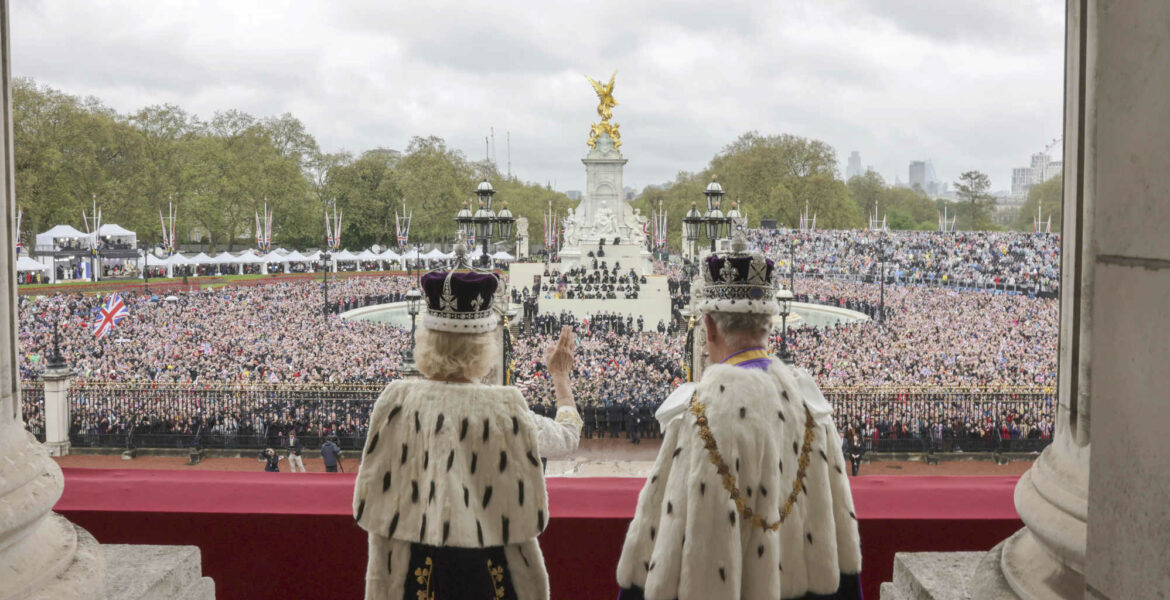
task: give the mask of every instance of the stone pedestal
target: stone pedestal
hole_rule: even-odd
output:
[[[215,600],[215,588],[213,580],[201,575],[201,553],[197,546],[124,545],[101,545],[100,551],[107,565],[103,600]]]
[[[71,418],[68,394],[73,376],[72,370],[64,366],[51,366],[43,373],[41,378],[44,388],[45,412],[45,430],[46,436],[44,445],[51,456],[67,456],[70,452],[71,444],[69,438],[69,431]]]

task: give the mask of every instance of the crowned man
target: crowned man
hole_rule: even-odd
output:
[[[770,356],[765,346],[778,308],[773,287],[773,263],[758,253],[749,253],[742,238],[735,239],[730,255],[712,255],[705,261],[702,310],[711,364],[697,384],[684,384],[666,400],[657,415],[665,430],[661,451],[639,499],[634,519],[627,533],[617,573],[623,600],[859,598],[861,557],[858,531],[841,443],[827,403],[810,375]]]
[[[572,368],[573,334],[569,327],[544,357],[555,388],[556,419],[535,416],[517,388],[478,383],[499,361],[498,319],[491,307],[499,281],[494,274],[465,270],[427,273],[420,279],[428,306],[417,341],[415,361],[425,380],[391,382],[376,401],[354,493],[353,505],[355,521],[368,532],[367,599],[446,600],[480,598],[529,600],[549,598],[548,579],[537,538],[548,523],[547,496],[540,457],[568,453],[578,446],[582,422],[575,408],[568,378]]]

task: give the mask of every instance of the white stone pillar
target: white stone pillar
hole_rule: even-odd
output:
[[[71,416],[68,393],[73,377],[72,370],[62,364],[61,366],[51,366],[43,373],[41,378],[44,387],[45,415],[45,430],[46,436],[44,445],[51,456],[65,456],[70,453],[71,445],[69,437],[69,432]]]
[[[993,550],[978,568],[973,588],[975,598],[1150,598],[1170,596],[1170,519],[1166,498],[1170,490],[1170,456],[1163,431],[1170,420],[1170,365],[1170,335],[1170,237],[1164,232],[1170,221],[1170,27],[1170,4],[1162,0],[1130,0],[1124,3],[1070,0],[1067,7],[1063,243],[1061,294],[1059,407],[1054,441],[1016,485],[1015,505],[1026,527]]]
[[[0,599],[28,598],[65,599],[94,598],[103,593],[104,563],[98,544],[91,536],[51,511],[63,491],[62,472],[24,427],[21,412],[16,299],[15,212],[12,128],[11,61],[9,28],[11,14],[7,0],[0,0],[0,138],[0,170],[0,200],[3,204],[3,224],[0,228],[0,322]]]

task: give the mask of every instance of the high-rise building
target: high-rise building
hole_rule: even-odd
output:
[[[925,190],[927,182],[926,177],[927,172],[926,167],[927,163],[923,161],[911,161],[909,164],[909,179],[908,184],[910,188],[916,188]]]
[[[862,175],[861,164],[861,158],[858,151],[852,151],[849,157],[846,172],[846,182],[853,177]]]
[[[1031,185],[1032,174],[1031,176],[1032,169],[1028,167],[1012,168],[1012,181],[1011,194],[1014,196],[1025,196]]]

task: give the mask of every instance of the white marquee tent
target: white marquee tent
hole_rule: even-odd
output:
[[[59,241],[64,240],[79,240],[81,248],[89,248],[91,243],[91,238],[88,234],[84,233],[69,225],[57,225],[45,232],[36,235],[36,250],[39,252],[49,252],[57,250]]]
[[[21,256],[17,262],[17,272],[39,271],[43,272],[49,270],[49,267],[38,262],[26,256]]]
[[[117,224],[110,223],[104,224],[98,229],[99,238],[111,239],[114,243],[127,244],[133,247],[137,245],[137,237],[135,232],[128,230]]]

